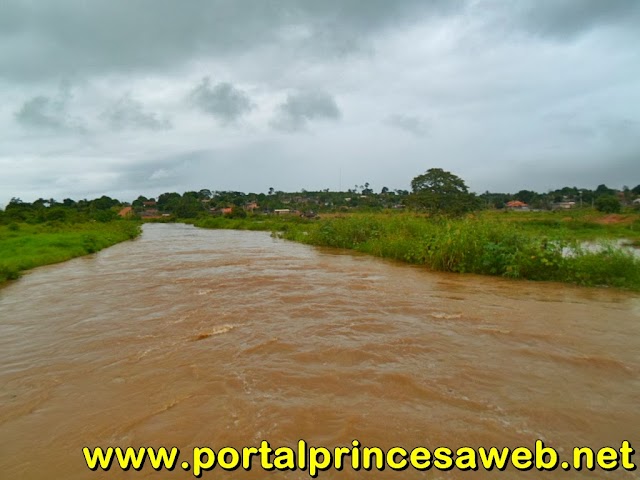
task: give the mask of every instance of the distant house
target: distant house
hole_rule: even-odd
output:
[[[245,204],[244,207],[243,207],[245,211],[252,212],[260,207],[258,205],[255,201],[253,201]]]
[[[275,215],[286,215],[291,213],[291,210],[289,209],[274,209],[274,211],[273,211]]]
[[[637,199],[633,200],[632,204],[638,206],[640,206],[640,198],[635,198]]]
[[[154,207],[158,204],[157,203],[155,200],[152,200],[148,201],[144,201],[143,204],[144,207]]]
[[[233,212],[233,208],[231,207],[225,207],[220,209],[220,213],[223,215],[227,215],[232,213]]]
[[[560,201],[562,202],[556,202],[551,205],[552,210],[565,210],[574,208],[576,204],[576,202],[572,201]]]
[[[146,219],[161,218],[161,216],[158,210],[156,209],[144,209],[140,214],[141,217]]]
[[[524,202],[518,200],[514,200],[506,203],[505,207],[510,210],[519,211],[526,211],[530,210],[529,205]]]

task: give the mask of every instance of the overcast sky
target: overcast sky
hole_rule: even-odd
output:
[[[634,0],[205,0],[107,0],[103,1],[59,0],[52,2],[1,0],[0,5],[0,206],[14,196],[30,202],[37,198],[92,198],[103,194],[130,201],[140,194],[155,196],[166,191],[210,189],[244,191],[346,189],[369,182],[373,188],[408,189],[411,178],[437,166],[461,176],[473,191],[549,190],[567,185],[592,188],[601,183],[617,188],[640,184],[640,1]]]

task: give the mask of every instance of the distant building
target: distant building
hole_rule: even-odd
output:
[[[273,211],[275,215],[286,215],[291,213],[291,210],[289,209],[274,209],[274,211]]]
[[[529,211],[530,209],[529,205],[524,202],[518,200],[514,200],[507,203],[506,203],[505,207],[510,210],[519,211]]]
[[[552,210],[566,210],[574,208],[576,204],[576,202],[572,201],[563,201],[561,202],[556,202],[551,205]]]
[[[144,209],[140,214],[141,217],[147,219],[160,218],[162,217],[157,209]]]
[[[259,208],[257,202],[253,201],[245,204],[243,208],[244,208],[244,210],[248,212],[252,212],[257,209]]]

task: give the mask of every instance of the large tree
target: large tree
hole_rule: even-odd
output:
[[[414,178],[411,183],[412,193],[410,200],[413,204],[435,214],[457,215],[471,210],[477,207],[477,200],[474,194],[468,192],[468,188],[463,180],[459,177],[451,173],[440,168],[431,168],[425,173]]]
[[[596,198],[605,195],[603,196],[608,196],[615,195],[615,190],[608,188],[605,184],[601,184],[596,188],[595,193]]]

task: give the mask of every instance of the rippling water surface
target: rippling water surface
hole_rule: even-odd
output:
[[[323,250],[273,239],[266,233],[200,230],[186,225],[148,225],[141,238],[68,263],[40,268],[0,290],[0,479],[194,478],[179,468],[172,472],[89,472],[80,453],[83,446],[179,446],[185,456],[192,446],[253,445],[266,438],[273,445],[293,445],[300,439],[331,447],[349,444],[354,438],[373,446],[532,446],[537,438],[566,451],[574,445],[618,446],[624,438],[640,446],[640,301],[637,295],[616,291],[427,272],[423,269],[339,251]],[[638,478],[638,472],[595,473],[439,472],[352,472],[322,472],[319,478],[506,478]],[[305,472],[267,473],[255,468],[250,472],[210,472],[202,478],[309,478]]]

